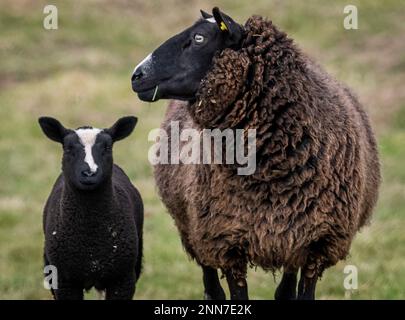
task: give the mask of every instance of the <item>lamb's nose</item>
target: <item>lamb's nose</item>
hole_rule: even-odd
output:
[[[131,78],[132,83],[133,82],[142,78],[143,74],[142,69],[141,67],[138,67],[133,74]]]
[[[82,173],[83,176],[86,177],[91,177],[95,175],[96,173],[97,172],[93,172],[90,170],[83,170]]]

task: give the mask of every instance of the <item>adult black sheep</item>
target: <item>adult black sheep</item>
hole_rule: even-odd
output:
[[[298,290],[298,299],[314,299],[317,280],[325,270],[347,256],[355,233],[368,221],[376,201],[380,179],[379,163],[375,139],[366,114],[357,99],[348,88],[337,82],[299,50],[288,37],[269,21],[259,16],[252,16],[243,27],[215,7],[212,16],[202,11],[203,18],[187,29],[164,43],[135,68],[132,78],[132,88],[142,100],[149,101],[165,98],[183,100],[170,102],[162,128],[170,133],[171,121],[180,121],[180,128],[256,129],[257,136],[256,149],[257,169],[252,175],[237,175],[237,165],[221,164],[178,165],[162,164],[155,165],[155,177],[162,199],[175,221],[187,252],[203,267],[206,298],[222,300],[225,296],[218,279],[217,267],[225,273],[230,289],[232,299],[248,299],[246,278],[247,264],[258,266],[273,272],[283,267],[284,273],[275,295],[277,299],[293,299],[297,297],[297,271],[302,269]]]
[[[88,290],[93,287],[106,293],[106,299],[132,299],[135,291],[135,285],[141,274],[142,254],[143,204],[140,195],[123,170],[113,163],[112,149],[115,142],[125,138],[133,131],[137,121],[136,117],[125,117],[120,119],[109,129],[100,129],[89,127],[82,127],[75,130],[67,129],[56,119],[42,116],[39,121],[44,134],[54,141],[61,143],[63,147],[62,173],[57,180],[45,206],[43,219],[45,239],[44,258],[46,266],[55,266],[57,273],[57,283],[52,283],[52,292],[56,300],[69,299],[79,300],[83,299],[83,289]]]

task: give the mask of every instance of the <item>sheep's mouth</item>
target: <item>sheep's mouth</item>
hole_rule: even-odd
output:
[[[158,80],[159,81],[148,79],[150,80],[142,80],[144,81],[134,80],[132,82],[132,89],[138,96],[140,100],[148,102],[153,102],[159,100],[161,97],[161,89],[164,84],[170,80],[170,77],[165,77],[165,78]]]
[[[149,88],[141,90],[135,90],[133,87],[133,89],[137,94],[140,100],[148,102],[153,102],[158,100],[159,98],[159,85],[156,85],[156,86]]]
[[[145,102],[155,102],[161,99],[172,99],[186,101],[193,101],[195,98],[195,94],[186,95],[168,94],[167,89],[165,85],[166,81],[165,82],[161,82],[153,87],[147,89],[137,90],[133,89],[134,92],[137,93],[139,99]]]
[[[135,93],[137,93],[139,99],[146,102],[153,102],[157,101],[161,99],[171,99],[187,101],[191,101],[195,99],[195,95],[197,89],[194,90],[195,92],[183,92],[179,93],[172,89],[173,83],[177,80],[172,77],[167,77],[154,84],[153,86],[150,85],[140,84],[136,82],[132,82],[132,88]]]

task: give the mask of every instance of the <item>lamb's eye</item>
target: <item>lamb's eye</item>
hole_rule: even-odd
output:
[[[107,153],[111,152],[112,150],[112,146],[106,144],[104,147],[104,152]]]
[[[69,154],[72,153],[74,148],[72,147],[74,146],[69,145],[64,147],[64,152]]]
[[[205,39],[203,35],[199,34],[196,34],[194,37],[195,42],[200,43],[202,43],[204,40]]]

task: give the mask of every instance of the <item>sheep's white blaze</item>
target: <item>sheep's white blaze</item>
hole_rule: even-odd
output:
[[[210,17],[212,18],[208,18],[205,20],[212,23],[216,23],[216,21],[214,17]]]
[[[134,74],[139,67],[144,64],[146,64],[146,66],[151,62],[152,58],[152,53],[151,53],[146,57],[134,68],[133,73]]]
[[[75,130],[75,131],[78,136],[80,141],[84,148],[85,152],[85,157],[84,161],[88,164],[90,169],[93,173],[97,171],[98,167],[98,166],[95,162],[92,153],[92,148],[95,143],[98,134],[102,131],[101,129],[93,128],[83,128],[81,129]]]

